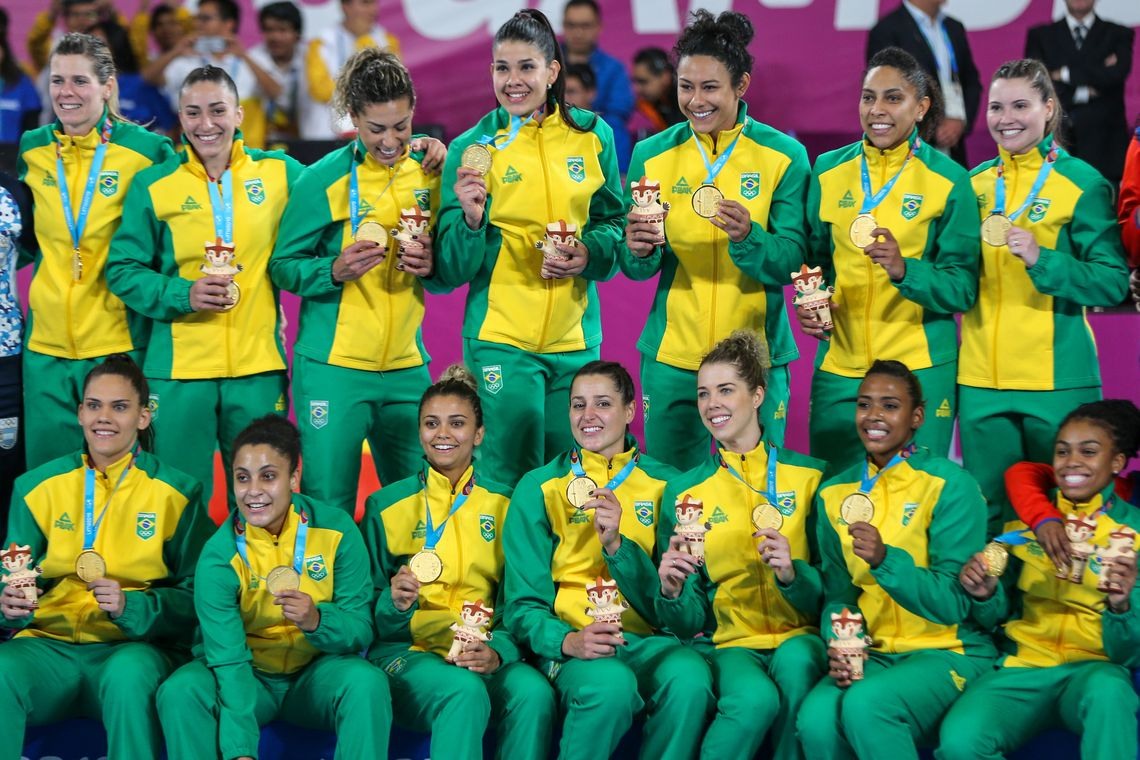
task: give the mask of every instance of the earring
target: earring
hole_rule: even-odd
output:
[[[548,91],[552,89],[552,84],[548,83],[546,86],[546,88]]]

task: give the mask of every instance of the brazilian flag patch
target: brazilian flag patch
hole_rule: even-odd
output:
[[[304,563],[304,567],[307,574],[311,579],[318,582],[326,578],[328,574],[327,567],[322,555],[319,554],[312,557],[305,558]]]
[[[653,526],[654,506],[652,501],[634,501],[634,507],[635,515],[640,523],[647,527]]]
[[[480,514],[480,530],[482,538],[487,542],[491,542],[495,539],[496,533],[495,525],[496,523],[494,515]]]

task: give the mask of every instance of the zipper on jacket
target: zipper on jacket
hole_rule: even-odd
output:
[[[74,328],[73,313],[73,300],[77,283],[73,273],[69,278],[69,284],[66,296],[66,305],[65,310],[67,325],[67,335],[72,359],[79,359]],[[76,174],[78,177],[82,167],[80,151],[76,145],[74,138],[70,138],[71,153],[74,160]],[[70,192],[70,183],[67,174],[67,168],[65,163],[63,176],[57,181],[67,183]],[[71,208],[71,213],[75,214],[75,209]],[[69,192],[70,197],[77,197]],[[72,256],[76,255],[72,249]]]
[[[458,578],[461,580],[466,577],[467,571],[464,564],[463,553],[463,541],[459,538],[459,534],[453,531],[457,554],[457,562]],[[451,584],[451,591],[449,597],[448,608],[454,611],[459,589],[459,582]],[[451,500],[448,505],[448,512],[454,504],[457,485],[450,490]]]
[[[541,124],[536,124],[537,140],[544,186],[548,221],[554,221],[554,212],[552,206],[550,185]],[[537,348],[540,352],[546,345],[547,333],[554,306],[554,292],[555,280],[550,279],[545,281],[546,295],[546,308]]]
[[[712,272],[710,280],[711,284],[709,333],[706,350],[710,350],[717,343],[716,322],[717,296],[719,277],[719,248],[717,238],[718,229],[710,223],[710,246],[712,257]],[[712,143],[712,161],[716,161],[717,153],[717,144],[715,136],[710,136]]]
[[[867,283],[867,301],[865,311],[864,335],[865,351],[864,367],[869,367],[874,359],[871,342],[872,324],[872,315],[875,291],[874,283],[875,265],[864,253],[868,278]],[[880,176],[880,188],[887,182],[888,163],[885,151],[880,150],[879,162]]]
[[[385,262],[387,265],[385,269],[385,300],[387,307],[387,319],[381,354],[380,371],[384,371],[387,365],[390,348],[394,322],[393,305],[393,281],[395,266],[392,262]],[[395,190],[388,201],[396,207],[397,218],[399,218],[400,211],[399,204],[396,200]],[[394,184],[393,167],[389,167],[389,182]],[[364,283],[359,283],[362,288]],[[397,240],[397,252],[399,244]]]
[[[765,570],[767,567],[757,550],[753,554],[753,560],[758,569],[758,586],[761,602],[760,606],[762,629],[757,632],[767,636],[772,636],[773,632],[771,622],[774,612],[771,607],[768,594],[769,572],[774,579],[774,572],[769,567],[767,574]],[[741,454],[741,468],[744,478],[749,479],[749,473],[746,456]],[[750,498],[745,504],[753,503]],[[742,484],[749,491],[748,485]],[[751,545],[755,548],[754,540]]]
[[[999,353],[998,349],[1001,323],[1003,291],[1002,282],[1002,261],[1003,257],[999,251],[995,258],[995,277],[997,294],[993,330],[993,339],[991,343],[991,381],[994,388],[1000,387],[998,372],[998,361]],[[1007,195],[1008,199],[1012,199],[1017,185],[1013,182],[1014,186]],[[1021,172],[1017,171],[1017,178],[1020,178]],[[1007,200],[1007,207],[1012,204]]]

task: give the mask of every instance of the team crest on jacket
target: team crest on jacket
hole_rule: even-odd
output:
[[[265,191],[261,177],[244,181],[245,192],[249,201],[255,205],[261,205],[265,199]]]
[[[851,190],[848,189],[838,203],[838,207],[842,209],[855,207],[855,200]]]
[[[741,195],[746,199],[751,200],[756,198],[759,194],[760,182],[760,176],[758,172],[741,173],[740,189]]]
[[[490,542],[494,540],[496,534],[495,525],[495,515],[480,514],[480,532],[482,537],[486,542]]]
[[[318,429],[325,427],[328,423],[329,405],[327,400],[311,400],[309,405],[310,409],[310,423],[313,428]]]
[[[430,211],[430,190],[426,188],[418,188],[413,190],[413,194],[417,205],[422,211]]]
[[[0,449],[6,450],[10,450],[14,448],[17,442],[19,421],[19,417],[9,417],[0,419]]]
[[[650,407],[650,398],[649,394],[642,394],[643,418],[644,421],[648,421],[649,417]]]
[[[584,158],[581,156],[569,156],[566,161],[569,177],[574,181],[580,183],[585,180],[586,174],[584,164]]]
[[[902,524],[904,527],[909,525],[918,509],[919,504],[915,502],[904,503],[903,509]]]
[[[100,193],[106,197],[112,197],[117,193],[119,186],[119,172],[115,170],[101,171],[98,177],[98,184]]]
[[[795,491],[789,491],[785,492],[777,492],[777,497],[775,505],[779,512],[785,516],[790,516],[796,511],[796,495]]]
[[[496,394],[503,388],[503,378],[501,365],[482,366],[482,376],[485,389],[492,394]]]
[[[672,188],[672,193],[679,195],[691,195],[692,191],[691,186],[683,176]]]
[[[159,394],[151,393],[148,399],[147,407],[151,415],[152,422],[157,420],[160,406]]]
[[[157,514],[152,512],[138,512],[136,519],[136,533],[140,538],[145,540],[151,538],[155,535],[157,520]]]
[[[320,581],[326,578],[328,574],[327,567],[322,555],[319,554],[312,557],[308,557],[304,559],[304,568],[308,576],[315,581]]]
[[[654,505],[652,501],[634,501],[634,507],[635,515],[640,523],[647,527],[653,526],[654,509]]]
[[[901,209],[901,214],[904,219],[911,220],[917,216],[921,208],[923,200],[923,196],[918,194],[905,194],[903,198]]]
[[[1050,205],[1050,200],[1046,199],[1038,198],[1030,207],[1028,215],[1029,220],[1034,223],[1040,222],[1045,217]]]

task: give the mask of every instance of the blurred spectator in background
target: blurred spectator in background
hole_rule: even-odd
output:
[[[195,19],[185,7],[164,1],[150,7],[153,0],[139,0],[139,9],[131,20],[129,30],[131,46],[140,65],[149,59],[152,49],[159,54],[170,52],[184,35],[194,33]]]
[[[596,95],[597,84],[594,70],[587,64],[569,64],[566,68],[566,79],[565,100],[567,104],[589,110]]]
[[[9,17],[7,12],[0,7],[0,143],[17,143],[21,132],[33,129],[38,125],[40,112],[42,107],[40,99],[33,82],[22,70],[12,52],[9,40]]]
[[[1128,257],[1129,267],[1140,268],[1140,118],[1138,116],[1127,151],[1120,188],[1118,221],[1121,227],[1122,241]],[[1140,296],[1136,289],[1136,272],[1133,273],[1134,296]]]
[[[20,306],[16,278],[16,272],[21,254],[30,257],[37,249],[37,243],[33,232],[31,202],[25,187],[13,176],[0,172],[0,525],[6,525],[13,481],[25,468],[22,424],[22,382],[21,369],[23,317]]]
[[[632,148],[628,124],[634,105],[634,96],[626,70],[620,61],[599,49],[597,44],[601,31],[601,14],[596,0],[570,0],[565,5],[563,18],[564,54],[567,65],[588,64],[595,74],[597,88],[592,107],[613,129],[615,149],[622,175],[627,171]]]
[[[266,98],[263,104],[266,116],[269,143],[299,136],[298,113],[299,98],[307,97],[307,83],[302,75],[304,70],[304,50],[300,43],[303,33],[303,20],[299,9],[291,2],[284,1],[271,3],[262,7],[258,14],[259,27],[263,41],[250,50],[250,57],[282,85],[281,94],[275,99]]]
[[[341,0],[342,22],[323,31],[310,41],[306,54],[305,65],[307,95],[299,94],[300,132],[302,138],[309,140],[328,140],[350,135],[353,131],[351,120],[346,116],[337,120],[330,105],[334,91],[334,79],[350,56],[358,50],[367,47],[376,47],[400,55],[399,41],[377,23],[378,11],[378,0]]]
[[[48,10],[37,14],[28,33],[27,45],[33,73],[38,73],[45,68],[52,48],[56,41],[67,32],[79,32],[88,33],[100,20],[101,3],[97,0],[51,0]],[[61,18],[63,22],[63,29],[57,29],[57,23]]]
[[[635,110],[630,120],[630,130],[635,142],[662,131],[671,125],[686,120],[678,106],[675,70],[666,51],[656,46],[640,49],[634,56],[632,83],[637,98]]]
[[[137,58],[127,31],[112,21],[103,21],[92,28],[91,34],[101,39],[107,44],[117,69],[116,78],[118,83],[120,112],[127,119],[156,132],[169,135],[173,130],[177,121],[175,114],[163,93],[155,86],[145,81],[140,73]]]

